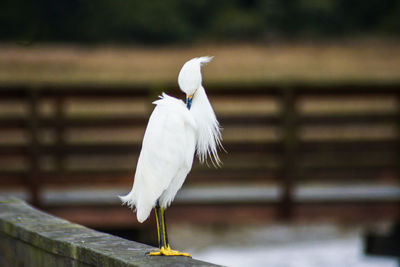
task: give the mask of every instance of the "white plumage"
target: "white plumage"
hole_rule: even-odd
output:
[[[202,163],[209,156],[214,164],[219,165],[220,161],[216,150],[221,144],[221,138],[220,127],[202,84],[201,66],[211,61],[212,57],[201,57],[192,59],[185,63],[178,76],[178,81],[180,88],[192,102],[190,111],[183,101],[167,95],[163,93],[159,100],[153,102],[156,106],[150,117],[145,133],[136,169],[134,183],[131,191],[125,196],[120,197],[123,203],[128,205],[132,208],[136,208],[138,221],[142,222],[146,220],[158,200],[162,208],[168,207],[183,184],[192,166],[195,150],[197,150],[197,155]]]

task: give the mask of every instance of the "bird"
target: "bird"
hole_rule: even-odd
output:
[[[192,167],[195,154],[201,163],[211,161],[216,168],[222,165],[217,151],[223,149],[222,142],[221,128],[202,83],[201,67],[210,62],[214,57],[204,56],[191,59],[183,64],[178,76],[178,84],[181,91],[186,94],[186,103],[179,99],[163,93],[154,103],[155,107],[150,116],[144,135],[134,177],[132,189],[127,195],[119,196],[123,204],[136,211],[137,220],[142,224],[149,216],[153,208],[156,216],[159,250],[148,253],[152,256],[191,256],[187,253],[171,249],[168,239],[165,216],[165,211],[170,205],[183,184]]]

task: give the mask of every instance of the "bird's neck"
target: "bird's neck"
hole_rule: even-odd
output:
[[[199,157],[200,161],[204,161],[208,156],[212,156],[211,160],[216,164],[219,165],[219,160],[217,152],[217,148],[221,143],[221,136],[219,124],[216,117],[213,109],[206,94],[205,90],[201,85],[196,91],[193,97],[193,100],[191,104],[190,111],[196,123],[197,127],[197,156]]]

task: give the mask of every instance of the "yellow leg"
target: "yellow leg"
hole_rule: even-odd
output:
[[[171,249],[168,241],[166,224],[165,219],[165,210],[159,206],[158,202],[155,208],[157,227],[158,238],[159,246],[159,251],[153,252],[151,252],[147,255],[154,256],[158,256],[162,255],[167,256],[185,256],[190,257],[192,256],[187,253],[185,253],[174,250]]]
[[[158,240],[159,248],[161,248],[161,233],[159,225],[160,225],[158,215],[157,209],[155,207],[154,212],[155,210],[155,215],[157,224],[157,228]]]

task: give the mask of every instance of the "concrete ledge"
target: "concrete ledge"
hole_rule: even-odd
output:
[[[217,266],[185,257],[150,257],[145,254],[156,248],[89,229],[80,225],[74,224],[37,210],[28,205],[24,201],[14,198],[0,198],[0,266],[81,266],[198,266]]]

